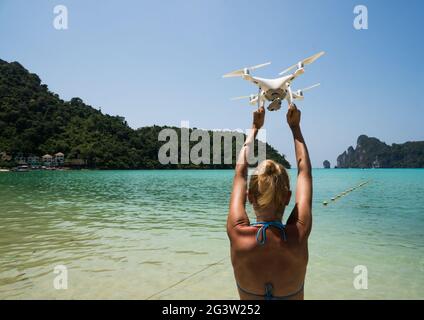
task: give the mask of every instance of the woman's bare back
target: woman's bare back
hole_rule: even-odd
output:
[[[262,298],[246,293],[246,291],[260,295],[264,295],[266,284],[271,283],[273,288],[272,295],[278,297],[290,296],[289,299],[303,299],[303,286],[308,258],[308,252],[307,241],[300,243],[293,239],[296,239],[297,230],[292,230],[297,227],[289,225],[285,227],[286,241],[282,239],[280,229],[269,227],[266,233],[267,238],[265,244],[261,245],[257,242],[256,237],[259,227],[243,227],[252,235],[245,234],[243,237],[231,242],[231,258],[234,270],[235,279],[239,287],[240,299],[255,299]],[[293,293],[298,293],[291,297]]]

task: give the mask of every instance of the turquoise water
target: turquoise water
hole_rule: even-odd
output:
[[[194,171],[78,171],[18,173],[0,172],[0,299],[31,299],[36,298],[57,299],[125,299],[238,299],[229,258],[229,246],[225,230],[225,224],[233,172],[225,170]],[[424,170],[417,169],[337,170],[316,169],[314,173],[314,223],[310,241],[310,259],[305,287],[305,299],[424,299]],[[55,290],[53,283],[56,276],[53,272],[56,265],[65,265],[68,271],[68,290]],[[356,290],[352,282],[357,275],[352,272],[356,265],[365,265],[368,271],[368,289]],[[364,181],[370,182],[333,202],[330,198]],[[290,169],[290,174],[295,184],[295,171]]]

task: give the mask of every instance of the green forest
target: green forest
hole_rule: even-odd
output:
[[[357,145],[354,149],[351,145],[348,149],[338,156],[337,161],[337,168],[424,168],[424,141],[411,141],[400,144],[387,145],[387,144],[374,137],[369,137],[365,135],[360,135],[357,140]]]
[[[108,115],[93,107],[84,103],[80,98],[73,98],[69,101],[62,100],[57,94],[50,92],[46,84],[42,84],[40,78],[35,74],[29,72],[17,62],[8,63],[0,59],[0,153],[11,155],[13,160],[8,161],[0,158],[0,167],[10,167],[16,165],[14,160],[17,155],[34,155],[38,156],[63,152],[67,160],[78,159],[84,159],[88,168],[107,169],[157,169],[216,168],[234,168],[236,156],[236,144],[233,142],[233,163],[216,165],[212,164],[174,164],[162,165],[158,160],[158,151],[165,142],[157,140],[159,132],[166,127],[158,126],[144,127],[136,129],[130,128],[124,117]],[[288,168],[291,167],[286,158],[266,143],[266,154],[268,159],[273,159]],[[195,141],[190,141],[190,147],[198,143]],[[181,129],[175,128],[180,137]],[[256,142],[256,148],[262,142]]]

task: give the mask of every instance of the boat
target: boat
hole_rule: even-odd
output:
[[[14,172],[27,172],[31,169],[26,165],[21,165],[13,169]]]

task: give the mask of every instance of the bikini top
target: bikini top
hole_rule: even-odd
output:
[[[257,242],[261,245],[264,245],[266,241],[266,232],[267,228],[271,226],[277,228],[281,230],[281,236],[284,241],[288,241],[287,240],[285,232],[285,225],[281,223],[283,222],[277,221],[269,221],[265,222],[257,222],[253,224],[250,225],[253,226],[261,226],[257,232],[256,237]]]

